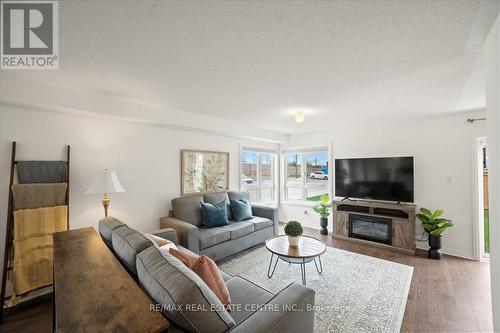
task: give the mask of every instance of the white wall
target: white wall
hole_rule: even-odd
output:
[[[315,144],[326,144],[332,141],[334,158],[374,157],[381,156],[415,156],[415,201],[419,207],[423,206],[432,209],[443,208],[447,217],[453,220],[455,226],[443,234],[443,249],[446,253],[469,258],[474,256],[474,238],[473,233],[474,211],[473,153],[474,149],[474,137],[486,136],[486,125],[484,121],[466,124],[467,117],[484,117],[484,112],[476,112],[467,114],[463,113],[429,118],[413,119],[403,122],[382,121],[339,127],[333,131],[294,135],[290,136],[289,146],[297,146]],[[279,217],[283,221],[294,219],[301,221],[306,225],[319,228],[319,219],[310,208],[282,204]],[[418,224],[416,233],[421,233],[422,229]],[[332,224],[330,216],[330,231]],[[425,247],[425,243],[419,246]]]
[[[239,156],[240,144],[277,149],[277,144],[242,140],[227,136],[207,134],[200,131],[179,130],[166,127],[150,125],[56,112],[34,111],[4,105],[0,105],[0,140],[1,172],[0,177],[1,209],[1,250],[3,254],[8,189],[11,141],[15,140],[18,144],[17,159],[64,159],[65,144],[71,144],[70,225],[72,229],[88,226],[96,227],[98,220],[103,216],[102,195],[86,195],[85,191],[94,172],[107,168],[115,170],[127,192],[111,194],[110,214],[121,218],[132,227],[142,231],[150,231],[159,228],[159,218],[168,214],[171,199],[180,195],[180,150],[189,148],[230,152],[230,189],[239,190]]]
[[[489,174],[490,176],[490,206],[489,210],[490,216],[490,263],[492,298],[492,305],[494,326],[494,330],[500,332],[500,93],[500,26],[500,15],[485,44],[486,93],[486,98],[488,122],[488,143],[490,162]]]

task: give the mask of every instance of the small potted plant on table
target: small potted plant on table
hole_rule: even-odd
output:
[[[444,211],[439,209],[432,213],[429,209],[421,208],[419,213],[415,216],[421,221],[422,225],[427,232],[429,236],[428,241],[430,248],[428,251],[428,257],[432,259],[440,260],[442,258],[441,249],[441,235],[443,231],[453,226],[453,224],[451,220],[441,217]]]
[[[320,232],[323,235],[328,235],[328,219],[332,205],[330,201],[329,195],[323,195],[320,197],[320,201],[315,207],[314,205],[313,209],[316,213],[320,215],[320,225],[322,228]]]
[[[303,228],[299,221],[290,221],[285,225],[284,230],[285,234],[288,236],[288,241],[290,246],[294,247],[298,247],[298,245],[300,237],[303,233]]]

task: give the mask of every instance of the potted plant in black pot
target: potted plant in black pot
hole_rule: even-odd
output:
[[[287,223],[284,228],[284,232],[288,237],[289,246],[296,247],[298,247],[298,245],[300,237],[303,233],[303,228],[300,222],[291,220]]]
[[[314,205],[313,209],[316,213],[320,215],[320,225],[322,228],[320,232],[323,235],[328,235],[328,219],[332,205],[330,201],[330,199],[328,195],[323,195],[320,197],[320,201],[315,207]]]
[[[440,260],[442,256],[440,249],[441,249],[441,235],[443,231],[453,226],[453,224],[451,220],[441,217],[444,211],[439,209],[432,213],[429,209],[421,208],[419,213],[415,216],[421,221],[422,225],[428,234],[428,241],[430,248],[428,251],[428,257],[432,259]]]

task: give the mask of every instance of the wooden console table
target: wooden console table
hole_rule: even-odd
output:
[[[80,229],[54,233],[53,237],[54,247],[54,286],[55,316],[54,320],[55,332],[162,332],[168,329],[168,321],[160,312],[150,311],[151,300],[144,293],[139,286],[121,265],[93,228],[89,227]]]
[[[415,242],[416,204],[401,204],[359,200],[355,201],[347,200],[345,201],[333,200],[333,237],[360,243],[370,244],[374,246],[383,247],[410,254],[415,254]],[[356,215],[383,219],[390,221],[391,231],[391,244],[382,244],[377,242],[356,238],[349,237],[350,217]]]

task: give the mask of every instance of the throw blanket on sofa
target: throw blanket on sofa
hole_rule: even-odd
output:
[[[53,264],[53,248],[52,233],[67,230],[67,206],[50,207],[33,209],[19,210],[14,212],[14,237],[13,241],[14,247],[13,274],[14,291],[16,295],[20,295],[38,288],[52,284],[53,278],[52,274]]]
[[[65,205],[67,188],[67,183],[39,183],[35,184],[12,184],[13,202],[13,206],[14,210],[56,206]]]

